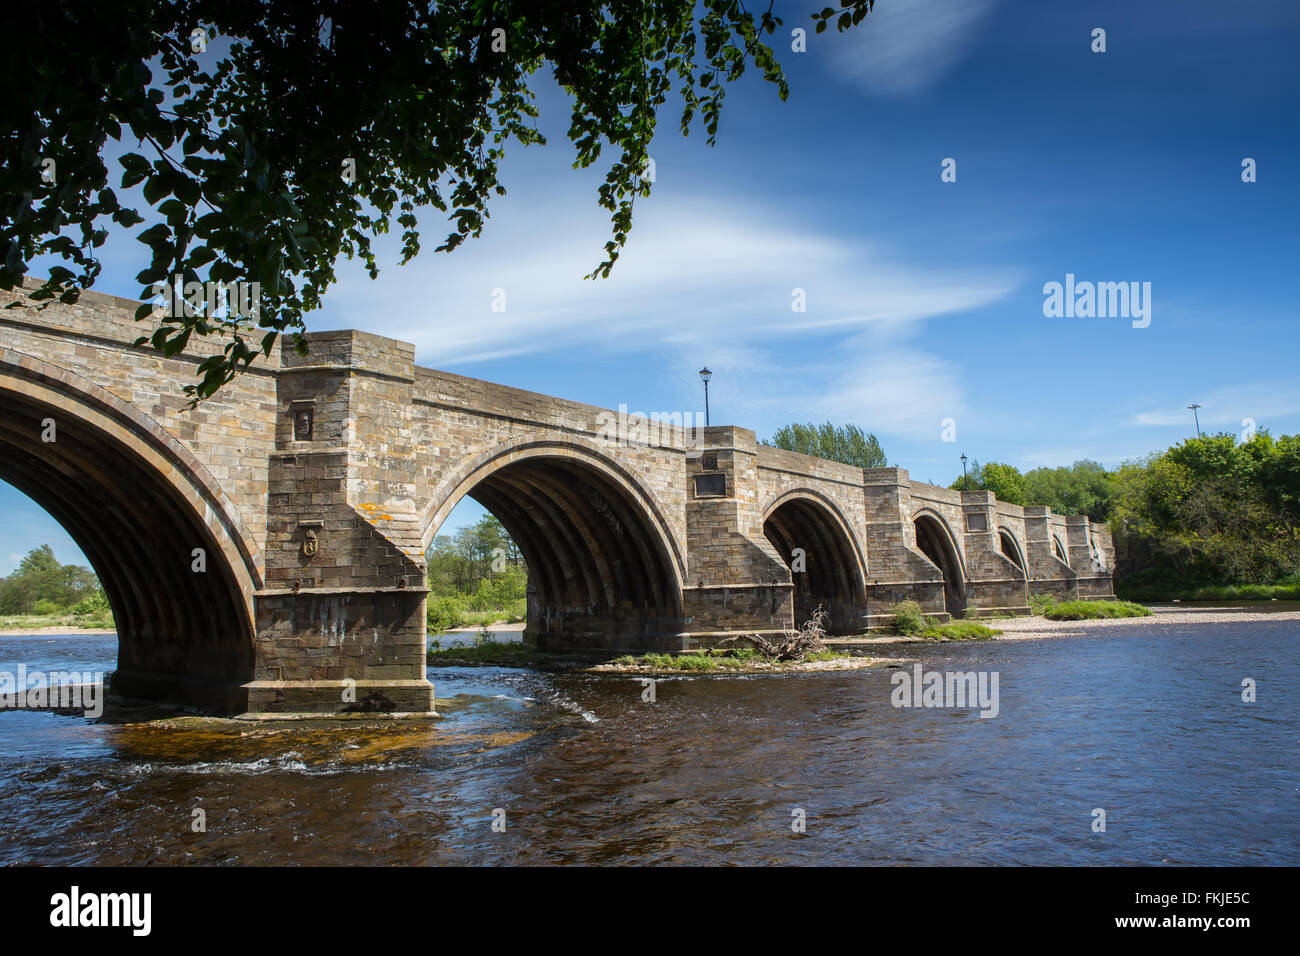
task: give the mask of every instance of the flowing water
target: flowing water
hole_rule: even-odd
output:
[[[914,655],[930,669],[998,672],[999,716],[982,719],[974,709],[894,708],[890,669],[755,677],[703,676],[662,680],[651,703],[636,678],[489,668],[431,668],[442,718],[392,724],[297,722],[249,723],[188,718],[169,723],[107,723],[48,713],[0,712],[0,863],[713,864],[1300,864],[1300,684],[1295,621],[1226,626],[1134,627],[1046,640],[909,646],[881,652]],[[0,637],[0,670],[113,669],[115,637]],[[1257,680],[1258,701],[1242,703],[1242,679]],[[1096,808],[1106,810],[1106,832],[1092,832]],[[207,832],[193,831],[201,809]],[[801,810],[806,832],[794,833]]]

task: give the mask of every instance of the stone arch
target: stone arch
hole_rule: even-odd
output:
[[[1002,554],[1019,567],[1022,573],[1027,576],[1027,567],[1022,549],[1013,532],[1005,527],[999,527],[999,543]]]
[[[422,542],[426,551],[438,527],[460,500],[470,496],[497,517],[520,549],[529,568],[529,596],[525,641],[545,650],[584,647],[607,649],[673,645],[673,638],[684,630],[682,583],[685,569],[680,549],[658,503],[640,479],[607,454],[595,443],[571,436],[561,439],[533,436],[498,445],[462,465],[442,485],[422,514]]]
[[[781,492],[763,509],[763,533],[785,563],[792,566],[795,625],[800,626],[820,603],[829,613],[831,632],[839,634],[861,630],[858,619],[866,603],[865,592],[866,564],[857,540],[843,514],[832,500],[812,488],[800,487]],[[803,572],[793,570],[794,548],[802,548]]]
[[[76,374],[5,348],[0,350],[0,477],[32,498],[66,529],[98,574],[116,619],[119,648],[118,667],[111,680],[114,693],[228,711],[246,710],[247,691],[242,686],[253,679],[254,645],[253,596],[262,583],[257,545],[245,532],[233,505],[194,454],[144,412]],[[204,549],[205,572],[193,570],[194,548]],[[45,421],[54,421],[54,442],[41,440]]]
[[[956,543],[956,538],[945,519],[932,509],[925,508],[912,515],[918,549],[943,573],[945,609],[951,613],[958,614],[964,610],[966,603],[966,574],[961,552]]]

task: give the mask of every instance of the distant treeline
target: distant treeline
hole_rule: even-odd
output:
[[[518,548],[495,517],[486,514],[477,524],[462,529],[454,536],[437,536],[427,554],[429,596],[428,605],[429,630],[440,631],[459,626],[487,624],[499,620],[514,622],[523,621],[525,614],[527,579],[527,569]]]
[[[1291,596],[1292,586],[1300,585],[1300,436],[1273,437],[1263,429],[1243,443],[1229,432],[1195,438],[1109,471],[1092,461],[1080,461],[1068,468],[1041,468],[1024,473],[1004,463],[974,464],[966,481],[959,477],[951,487],[991,491],[1010,504],[1047,505],[1062,515],[1086,514],[1095,521],[1109,521],[1117,550],[1117,588],[1124,594],[1148,599],[1202,591],[1208,597]],[[1274,592],[1244,586],[1279,586]]]
[[[62,613],[89,614],[107,610],[108,605],[96,576],[88,567],[60,564],[49,545],[42,545],[28,553],[14,572],[0,580],[0,615],[49,615]]]

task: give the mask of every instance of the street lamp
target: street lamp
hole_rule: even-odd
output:
[[[704,384],[706,413],[706,427],[709,427],[709,417],[708,386],[712,374],[706,365],[699,373],[700,377]]]
[[[967,456],[963,453],[960,457],[963,467],[963,491],[968,490],[967,461]]]
[[[1193,410],[1196,424],[1197,437],[1200,438],[1201,434],[1199,428],[1199,416],[1197,410],[1202,406],[1198,403],[1194,403],[1186,407]]]

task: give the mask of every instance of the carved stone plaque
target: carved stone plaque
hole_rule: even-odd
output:
[[[707,473],[695,475],[695,497],[722,497],[727,495],[727,482],[725,473]]]

